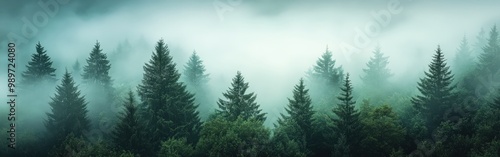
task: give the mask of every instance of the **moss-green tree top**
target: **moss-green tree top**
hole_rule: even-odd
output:
[[[328,48],[316,62],[316,65],[313,66],[312,74],[311,74],[314,79],[326,82],[330,85],[340,85],[341,81],[342,81],[343,73],[342,67],[340,66],[336,68],[335,65],[336,61],[334,60],[332,56],[332,52],[328,50]]]
[[[265,113],[261,113],[261,109],[259,109],[259,105],[255,102],[256,96],[253,92],[251,93],[246,93],[250,83],[245,82],[241,72],[238,71],[236,76],[232,80],[231,86],[227,92],[222,94],[227,100],[219,99],[217,103],[219,107],[218,113],[230,120],[234,120],[241,116],[243,119],[247,120],[253,118],[263,122],[266,118]]]
[[[26,71],[22,73],[23,81],[24,85],[33,85],[38,83],[44,80],[49,80],[47,81],[55,82],[56,81],[55,77],[55,73],[56,69],[52,67],[53,62],[52,62],[50,57],[47,55],[46,51],[42,46],[39,41],[36,45],[36,53],[32,54],[31,59],[26,66],[27,70]]]
[[[185,76],[187,82],[186,83],[190,86],[198,87],[201,84],[207,83],[208,81],[208,74],[205,73],[206,70],[204,64],[203,66],[203,62],[195,51],[194,51],[190,57],[188,62],[187,63],[184,67],[185,68],[184,72],[184,76]]]
[[[87,64],[83,67],[83,71],[82,78],[88,83],[93,83],[98,85],[107,86],[111,86],[111,79],[109,75],[109,71],[111,67],[110,62],[107,58],[106,54],[102,52],[102,50],[100,47],[100,43],[98,42],[97,41],[92,50],[88,59],[86,60]]]
[[[386,86],[388,79],[393,75],[390,71],[387,67],[387,66],[389,62],[387,57],[380,51],[380,47],[377,47],[374,51],[373,53],[374,55],[366,65],[368,69],[362,69],[365,73],[365,75],[361,78],[366,86],[379,89],[380,88]]]

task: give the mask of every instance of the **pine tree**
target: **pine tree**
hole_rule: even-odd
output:
[[[256,96],[253,92],[246,94],[246,91],[249,87],[248,83],[244,82],[244,79],[241,73],[238,71],[236,76],[231,80],[234,81],[230,84],[232,85],[226,93],[223,93],[223,96],[228,100],[219,99],[217,103],[220,109],[221,110],[217,110],[218,113],[229,120],[235,120],[241,116],[245,120],[251,119],[255,119],[263,122],[266,118],[265,113],[261,113],[261,109],[259,109],[259,105],[255,102]]]
[[[339,137],[344,136],[345,140],[345,144],[340,143],[345,150],[349,152],[348,154],[352,156],[356,156],[356,151],[358,151],[360,141],[363,137],[362,132],[363,127],[360,118],[360,114],[358,110],[354,106],[356,102],[353,100],[352,91],[353,89],[349,78],[349,74],[347,73],[344,83],[343,87],[341,87],[341,91],[342,91],[341,95],[337,97],[340,102],[333,110],[333,113],[339,118],[333,118],[332,120],[334,125],[334,129]]]
[[[313,131],[313,113],[314,115],[313,107],[311,103],[311,99],[308,93],[309,90],[305,88],[304,80],[300,78],[299,84],[294,87],[293,94],[293,99],[288,99],[289,103],[285,109],[289,116],[282,115],[282,119],[293,119],[289,122],[295,123],[299,126],[300,132],[304,133],[303,137],[304,136],[306,140],[306,145],[310,145],[311,140],[311,134]]]
[[[90,121],[87,116],[86,102],[84,96],[81,96],[80,92],[75,84],[72,77],[68,72],[67,69],[63,77],[61,85],[56,87],[56,92],[55,96],[51,98],[52,102],[49,103],[51,108],[51,113],[47,113],[48,118],[46,121],[45,125],[50,138],[57,143],[62,141],[65,137],[71,133],[78,137],[84,136],[84,132],[89,130],[90,125]]]
[[[455,56],[454,62],[454,66],[455,76],[464,77],[462,76],[466,74],[471,71],[475,63],[474,64],[474,59],[471,54],[472,54],[472,52],[468,42],[465,36],[464,36],[459,47]]]
[[[112,133],[113,141],[116,146],[121,149],[130,151],[137,154],[142,154],[145,149],[143,149],[146,144],[145,144],[143,139],[146,134],[144,134],[142,129],[144,129],[137,113],[138,107],[134,104],[137,104],[132,91],[129,91],[128,96],[126,100],[124,105],[125,109],[121,114],[119,123],[116,125],[115,129]]]
[[[206,74],[206,70],[202,60],[200,59],[195,50],[189,59],[188,63],[184,66],[183,79],[186,83],[186,85],[190,92],[195,93],[195,104],[199,104],[198,111],[201,113],[200,116],[203,119],[207,119],[212,112],[216,108],[212,104],[207,102],[212,102],[216,100],[210,99],[211,94],[207,86],[208,78],[209,74]]]
[[[413,107],[425,117],[428,119],[426,121],[428,130],[434,130],[443,120],[443,116],[447,108],[448,109],[453,105],[455,98],[455,92],[454,94],[455,85],[452,85],[453,80],[453,76],[447,65],[443,54],[439,46],[438,47],[431,63],[429,66],[429,71],[425,73],[426,78],[421,78],[418,84],[418,89],[420,92],[422,94],[412,98],[411,100]]]
[[[313,69],[311,74],[310,74],[312,78],[326,84],[329,87],[338,87],[341,83],[343,76],[343,72],[342,67],[339,67],[335,68],[335,64],[336,62],[332,57],[332,53],[327,48],[320,58],[316,61],[316,65],[313,66]]]
[[[36,53],[33,54],[31,59],[26,67],[27,69],[26,71],[22,73],[23,80],[22,83],[28,86],[35,85],[45,80],[47,81],[54,82],[56,81],[55,77],[55,73],[56,69],[52,67],[52,63],[51,58],[47,55],[46,51],[42,46],[39,41],[36,47]]]
[[[488,42],[487,38],[486,37],[486,32],[482,27],[481,29],[477,36],[476,37],[476,42],[474,46],[474,50],[476,54],[477,53],[483,52],[483,48]]]
[[[185,68],[184,73],[187,85],[192,87],[193,88],[199,87],[199,86],[208,82],[208,74],[205,73],[206,70],[204,64],[203,66],[203,62],[197,54],[195,50],[189,59],[188,63],[183,67]]]
[[[499,63],[500,57],[500,45],[499,41],[498,32],[495,24],[495,26],[491,29],[489,38],[487,44],[483,49],[484,52],[479,56],[479,70],[482,74],[480,75],[484,76],[488,75],[496,74],[500,68],[500,61]]]
[[[387,67],[388,63],[389,63],[388,59],[389,58],[384,56],[384,54],[380,52],[380,47],[377,47],[373,53],[374,53],[374,55],[366,65],[367,65],[367,69],[363,69],[364,73],[365,71],[365,76],[361,78],[366,86],[376,89],[378,89],[382,88],[386,86],[388,82],[388,78],[392,76],[392,74],[388,68]]]
[[[190,144],[196,143],[201,123],[196,110],[197,106],[194,103],[193,95],[186,91],[186,86],[179,81],[180,74],[175,67],[175,63],[173,63],[169,48],[164,42],[162,38],[157,43],[151,59],[144,67],[144,73],[142,82],[138,87],[138,93],[143,103],[141,108],[145,108],[144,115],[148,120],[148,134],[151,140],[151,144],[155,146],[155,150],[149,152],[157,152],[160,145],[160,141],[165,141],[172,137],[179,138],[185,137]]]
[[[83,68],[83,72],[82,76],[83,80],[87,83],[92,83],[99,86],[110,87],[111,85],[111,79],[109,75],[109,71],[111,67],[110,63],[105,53],[103,53],[99,42],[96,42],[96,43],[93,48],[88,59],[86,60],[87,64]]]

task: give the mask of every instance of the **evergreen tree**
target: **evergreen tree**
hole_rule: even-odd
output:
[[[301,136],[305,137],[306,145],[310,146],[311,140],[311,134],[313,131],[313,120],[314,122],[313,115],[314,113],[310,97],[308,93],[309,90],[305,88],[304,81],[303,79],[300,79],[299,84],[294,87],[293,94],[293,99],[288,99],[289,103],[285,109],[289,116],[282,115],[282,119],[291,119],[290,123],[296,123],[300,130],[304,134]]]
[[[205,73],[206,70],[204,64],[203,66],[203,62],[197,54],[195,50],[190,57],[189,60],[185,66],[184,74],[188,87],[195,88],[200,86],[208,82],[208,74]]]
[[[486,32],[482,27],[480,31],[476,37],[476,42],[474,46],[474,49],[475,53],[479,53],[483,52],[484,45],[485,46],[488,42],[488,41],[486,37],[487,36]]]
[[[429,71],[425,73],[426,78],[421,78],[418,84],[418,89],[421,94],[411,99],[414,108],[426,118],[426,125],[429,130],[434,130],[443,120],[443,116],[445,115],[445,111],[450,108],[453,104],[456,97],[454,96],[456,95],[454,91],[456,85],[452,85],[453,80],[453,76],[447,65],[443,54],[439,46],[438,47],[432,61],[429,66]]]
[[[137,113],[138,108],[135,104],[136,102],[132,91],[129,91],[128,96],[124,105],[125,109],[122,113],[120,117],[120,122],[116,125],[115,129],[112,133],[112,138],[115,145],[119,148],[124,150],[128,150],[134,153],[139,154],[143,154],[145,144],[143,139],[146,134],[144,134],[142,129],[144,129]]]
[[[474,64],[474,59],[472,56],[472,52],[467,40],[465,36],[464,36],[459,47],[455,56],[454,62],[454,66],[455,76],[459,77],[463,77],[466,74],[471,71],[475,63]]]
[[[89,56],[86,60],[86,64],[83,68],[82,80],[86,85],[83,91],[85,94],[89,103],[88,107],[89,113],[91,120],[97,123],[93,123],[93,127],[99,129],[101,134],[104,136],[110,136],[108,135],[113,129],[112,124],[116,122],[117,118],[115,115],[119,105],[115,100],[119,99],[115,93],[114,89],[112,86],[111,78],[109,75],[109,71],[111,67],[110,62],[107,58],[106,54],[101,51],[103,51],[100,46],[100,43],[97,41],[89,55]]]
[[[151,60],[145,64],[142,82],[138,87],[138,93],[143,103],[144,115],[148,120],[148,134],[152,140],[150,143],[154,146],[154,150],[148,152],[157,152],[160,145],[160,141],[167,141],[170,137],[180,138],[185,137],[190,144],[196,143],[200,127],[200,119],[196,110],[197,106],[194,103],[193,95],[186,91],[186,86],[179,81],[180,74],[175,67],[176,66],[173,62],[168,47],[163,40],[159,40],[156,45]]]
[[[226,93],[223,93],[223,96],[228,100],[219,99],[217,103],[220,109],[217,112],[224,117],[230,120],[234,120],[241,116],[245,120],[251,119],[253,118],[258,120],[262,122],[266,120],[265,113],[261,113],[261,109],[259,109],[259,105],[255,102],[256,96],[253,92],[246,94],[246,91],[249,87],[248,83],[244,82],[244,79],[241,73],[238,71],[236,76],[233,79],[231,85],[232,85]]]
[[[352,91],[353,89],[349,78],[349,74],[347,74],[345,79],[344,84],[341,88],[342,93],[337,97],[340,102],[333,110],[333,113],[338,117],[332,119],[334,125],[334,129],[339,137],[344,137],[346,141],[338,140],[346,143],[337,143],[338,148],[342,148],[343,151],[347,151],[350,156],[357,156],[356,153],[359,153],[359,149],[360,147],[359,143],[363,138],[362,131],[363,127],[361,122],[360,115],[359,111],[354,106],[356,102],[353,100]]]
[[[88,83],[92,83],[99,86],[110,87],[111,87],[111,79],[109,75],[109,71],[111,67],[110,63],[105,53],[103,53],[99,42],[96,42],[93,49],[92,50],[89,57],[86,61],[87,61],[87,65],[84,66],[83,69],[84,70],[82,76],[83,80]]]
[[[498,32],[496,28],[496,26],[495,26],[491,29],[489,38],[487,44],[483,49],[484,52],[479,56],[479,65],[478,67],[482,77],[486,77],[488,76],[495,75],[500,72],[499,70],[500,68],[500,45],[499,41]]]
[[[320,58],[316,61],[316,65],[313,66],[313,70],[310,74],[313,80],[318,81],[325,85],[328,85],[328,88],[333,87],[338,87],[341,83],[343,76],[343,71],[341,66],[336,68],[335,69],[335,65],[336,61],[332,58],[332,53],[327,48]]]
[[[366,65],[367,65],[367,69],[363,69],[364,73],[365,71],[365,75],[361,78],[366,86],[376,89],[380,89],[386,86],[388,81],[388,78],[392,76],[392,74],[388,68],[387,67],[388,63],[389,63],[388,59],[389,58],[384,56],[384,54],[380,52],[380,47],[377,47],[373,53],[374,53],[374,55]]]
[[[61,142],[61,140],[71,133],[78,137],[82,137],[85,131],[89,131],[88,130],[90,126],[90,121],[87,116],[86,102],[84,96],[81,96],[80,92],[74,82],[72,76],[68,73],[67,69],[63,77],[61,85],[56,87],[56,92],[55,96],[51,98],[52,102],[49,103],[51,108],[51,113],[47,113],[48,118],[46,121],[45,125],[50,138],[56,143]]]
[[[33,54],[31,59],[26,67],[27,69],[26,71],[22,73],[23,80],[22,82],[23,84],[28,86],[35,85],[43,81],[47,81],[54,82],[56,81],[55,77],[55,73],[56,69],[52,67],[52,63],[51,58],[47,55],[46,51],[42,46],[39,41],[36,47],[36,53]]]
[[[317,106],[315,108],[318,112],[322,112],[329,111],[331,106],[336,100],[330,95],[336,95],[338,92],[338,90],[331,90],[334,89],[338,89],[340,86],[344,76],[342,66],[336,67],[335,66],[336,61],[332,57],[332,52],[327,49],[322,55],[316,62],[316,63],[311,70],[307,72],[307,75],[310,86],[311,92],[310,92],[312,99],[314,99],[316,103],[313,105]]]
[[[195,50],[189,59],[188,63],[184,67],[183,79],[186,83],[186,85],[190,92],[195,93],[195,100],[196,104],[199,104],[198,110],[201,114],[202,119],[206,119],[212,113],[209,111],[214,111],[215,107],[214,105],[208,105],[215,100],[209,99],[211,94],[207,86],[208,78],[209,75],[205,72],[206,70],[202,60],[200,59]]]

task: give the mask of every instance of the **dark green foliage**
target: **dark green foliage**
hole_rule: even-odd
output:
[[[31,59],[26,66],[27,70],[26,71],[22,73],[23,81],[22,80],[23,85],[30,86],[32,86],[40,83],[44,81],[48,81],[52,83],[56,81],[55,77],[55,73],[56,69],[52,67],[52,63],[51,58],[47,55],[46,51],[41,45],[39,41],[36,47],[36,53],[33,54]]]
[[[400,122],[398,117],[389,105],[385,105],[375,108],[365,109],[361,111],[365,116],[362,117],[362,122],[365,127],[364,134],[368,136],[361,142],[363,149],[362,150],[371,156],[378,156],[382,157],[389,156],[394,150],[398,150],[404,141],[405,136],[406,132]]]
[[[421,94],[412,98],[411,103],[412,101],[413,106],[425,119],[426,124],[425,125],[429,130],[433,130],[444,120],[443,117],[446,111],[450,109],[455,102],[456,97],[456,93],[454,91],[456,85],[452,85],[453,76],[447,65],[443,54],[439,46],[438,47],[432,61],[429,66],[429,71],[425,73],[425,77],[420,79],[418,83],[418,89]]]
[[[49,156],[54,157],[90,157],[88,156],[97,157],[131,157],[135,156],[131,153],[126,151],[117,151],[113,149],[113,147],[104,141],[96,141],[95,143],[91,143],[87,141],[83,138],[69,134],[61,144],[54,148],[49,152]]]
[[[87,83],[95,84],[100,86],[109,87],[111,86],[111,79],[109,75],[109,71],[111,67],[110,63],[105,53],[103,53],[99,42],[96,42],[93,49],[92,50],[89,57],[86,61],[87,61],[87,66],[86,64],[83,68],[83,72],[82,76],[83,80]]]
[[[253,92],[247,94],[246,91],[249,87],[248,83],[244,81],[242,74],[238,71],[236,76],[232,80],[231,86],[227,92],[222,95],[228,100],[219,99],[217,103],[220,109],[216,112],[229,120],[234,120],[241,116],[245,120],[251,119],[255,119],[259,121],[264,122],[266,118],[265,113],[261,113],[261,109],[259,109],[259,105],[255,102],[256,96]]]
[[[143,115],[147,120],[148,136],[150,137],[153,150],[148,152],[157,152],[160,145],[160,141],[165,141],[172,137],[180,138],[185,137],[190,144],[196,143],[199,130],[201,123],[196,110],[197,106],[194,103],[193,95],[186,91],[186,86],[178,82],[180,75],[175,66],[170,55],[170,51],[164,41],[160,40],[155,47],[151,60],[145,64],[142,82],[138,87],[138,93],[143,103],[141,107],[143,110]]]
[[[493,102],[492,102],[489,104],[492,109],[500,110],[500,94],[497,94],[499,95],[495,98],[494,98]]]
[[[360,148],[359,142],[364,138],[362,134],[363,126],[361,122],[360,115],[359,111],[354,106],[356,102],[353,100],[352,91],[353,89],[349,78],[349,74],[347,74],[342,88],[341,89],[342,93],[337,97],[340,102],[333,110],[333,113],[338,117],[332,119],[334,125],[334,129],[338,137],[345,138],[345,143],[337,143],[340,142],[344,142],[339,138],[335,147],[339,148],[343,155],[347,154],[350,156],[355,156],[356,153],[359,153],[358,149]],[[336,155],[338,152],[335,152]]]
[[[196,148],[199,154],[212,157],[221,156],[263,156],[265,148],[268,144],[269,138],[269,131],[264,127],[260,121],[253,119],[245,120],[244,118],[240,117],[232,121],[229,121],[224,118],[219,117],[205,123],[201,132],[201,136]]]
[[[295,85],[293,92],[293,96],[292,99],[288,99],[289,103],[285,109],[288,115],[281,115],[283,120],[290,119],[287,123],[294,123],[289,125],[298,125],[297,131],[302,133],[298,136],[305,138],[304,142],[300,141],[302,145],[306,146],[310,149],[312,141],[311,139],[313,131],[313,113],[314,115],[313,107],[311,103],[311,99],[308,92],[309,90],[305,88],[304,81],[303,79],[300,79],[299,84]]]
[[[169,139],[168,141],[162,142],[160,152],[159,150],[158,157],[186,157],[193,156],[194,150],[193,146],[189,145],[184,137],[180,139]]]
[[[83,136],[84,132],[89,130],[90,125],[90,121],[87,116],[87,112],[85,98],[81,95],[70,74],[66,71],[62,79],[61,85],[56,87],[56,92],[55,96],[51,98],[52,102],[49,103],[51,108],[51,113],[47,113],[47,119],[45,124],[49,138],[57,143],[63,140],[63,138],[72,133],[77,137]]]
[[[144,147],[146,144],[144,140],[147,135],[144,133],[144,129],[143,122],[139,120],[139,116],[137,112],[138,108],[137,108],[135,99],[132,91],[130,91],[124,105],[125,110],[121,113],[120,120],[116,126],[112,133],[113,141],[114,145],[118,147],[117,148],[130,151],[137,154],[144,154],[145,149]]]
[[[390,71],[387,67],[387,66],[389,62],[387,57],[381,52],[380,51],[380,47],[377,47],[373,53],[374,53],[374,55],[366,65],[368,69],[364,69],[362,70],[366,73],[365,74],[361,79],[363,80],[364,85],[368,87],[368,88],[377,89],[379,90],[386,87],[388,82],[388,79],[393,75]]]
[[[279,119],[278,122],[274,130],[274,134],[269,144],[268,150],[269,156],[278,157],[288,157],[294,156],[298,157],[303,156],[307,156],[309,152],[306,147],[306,139],[305,134],[295,121],[289,118],[285,119]]]

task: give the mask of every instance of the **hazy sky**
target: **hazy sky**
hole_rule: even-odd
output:
[[[327,46],[332,51],[337,63],[353,76],[354,88],[360,85],[359,77],[375,46],[379,44],[385,54],[389,56],[390,63],[389,67],[395,74],[393,80],[414,79],[420,77],[426,68],[437,45],[441,46],[447,58],[452,58],[464,34],[474,43],[475,37],[481,28],[488,30],[495,24],[500,24],[500,0],[483,0],[479,1],[465,0],[393,0],[351,0],[306,1],[274,0],[231,0],[181,1],[155,0],[135,1],[71,0],[63,5],[58,3],[59,9],[53,16],[49,15],[46,22],[42,17],[37,20],[47,23],[39,27],[35,26],[38,31],[30,38],[23,35],[24,18],[33,23],[33,16],[48,13],[37,3],[42,2],[56,2],[56,0],[27,0],[20,2],[16,0],[1,0],[0,5],[0,48],[5,49],[10,39],[9,32],[26,38],[27,43],[19,43],[21,55],[26,62],[34,51],[35,42],[40,41],[58,67],[57,76],[61,76],[64,66],[71,66],[76,59],[83,63],[97,39],[106,53],[113,53],[118,44],[127,40],[132,44],[134,55],[124,64],[112,65],[112,75],[126,74],[138,80],[142,78],[142,66],[150,59],[154,45],[159,39],[164,38],[169,47],[180,71],[190,55],[195,49],[204,62],[211,77],[211,83],[217,91],[225,91],[230,85],[231,79],[239,69],[250,84],[250,91],[256,92],[258,102],[269,112],[280,111],[295,84],[325,51]],[[379,29],[366,38],[370,42],[359,42],[360,37],[367,27],[374,31],[377,25]],[[390,18],[381,24],[373,14],[390,13]],[[5,68],[2,68],[2,83],[5,87]],[[6,60],[1,60],[2,65],[6,65]]]

